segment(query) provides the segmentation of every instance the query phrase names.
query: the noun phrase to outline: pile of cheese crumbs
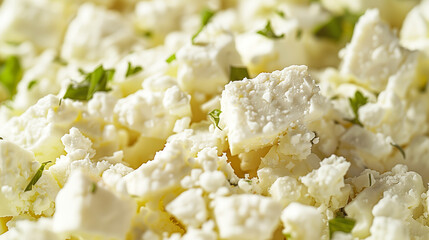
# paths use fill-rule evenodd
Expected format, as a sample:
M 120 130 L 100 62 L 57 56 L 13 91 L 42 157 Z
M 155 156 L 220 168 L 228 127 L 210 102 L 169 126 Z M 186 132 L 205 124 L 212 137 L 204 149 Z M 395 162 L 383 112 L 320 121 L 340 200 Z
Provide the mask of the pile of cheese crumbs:
M 0 0 L 0 240 L 7 240 L 276 240 L 429 239 L 429 88 L 429 0 L 301 0 L 159 0 L 149 1 L 127 0 Z

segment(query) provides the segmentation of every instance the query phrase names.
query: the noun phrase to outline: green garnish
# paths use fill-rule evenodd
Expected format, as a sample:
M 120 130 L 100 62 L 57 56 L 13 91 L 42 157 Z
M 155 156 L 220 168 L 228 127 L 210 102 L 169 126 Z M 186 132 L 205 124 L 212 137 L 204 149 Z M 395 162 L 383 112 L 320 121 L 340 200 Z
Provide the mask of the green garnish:
M 390 143 L 390 145 L 391 145 L 397 149 L 398 149 L 404 159 L 406 158 L 405 152 L 402 147 L 395 143 Z
M 18 57 L 14 56 L 9 56 L 5 61 L 0 63 L 0 83 L 8 90 L 9 94 L 9 99 L 10 99 L 15 95 L 17 90 L 16 88 L 18 84 L 21 79 L 23 72 L 21 68 L 21 65 Z
M 277 10 L 274 12 L 282 18 L 285 18 L 285 13 L 284 12 L 280 10 Z
M 66 66 L 68 64 L 65 60 L 58 56 L 57 56 L 52 60 L 55 62 L 61 65 Z
M 174 52 L 173 54 L 169 56 L 166 60 L 167 63 L 171 63 L 172 61 L 176 60 L 176 55 Z
M 302 29 L 298 29 L 296 33 L 296 37 L 297 39 L 301 39 L 303 32 L 303 30 Z
M 145 31 L 142 33 L 143 37 L 149 38 L 153 36 L 153 32 L 151 31 Z
M 343 39 L 346 41 L 350 40 L 353 33 L 354 27 L 360 16 L 360 15 L 353 14 L 349 12 L 346 12 L 342 15 L 334 16 L 324 23 L 320 25 L 313 29 L 313 31 L 316 37 L 329 39 L 335 41 L 339 41 Z
M 205 9 L 203 9 L 200 14 L 201 18 L 201 25 L 198 31 L 193 35 L 191 39 L 192 43 L 192 44 L 196 44 L 195 41 L 195 39 L 203 29 L 209 22 L 211 18 L 215 15 L 215 12 L 207 8 Z
M 32 86 L 33 88 L 36 83 L 37 85 L 37 80 L 35 79 L 34 79 L 28 83 L 27 89 L 30 90 L 32 89 Z
M 230 81 L 244 80 L 242 79 L 246 78 L 250 78 L 249 77 L 248 71 L 246 67 L 238 67 L 230 66 Z
M 284 34 L 278 35 L 276 35 L 273 31 L 271 27 L 271 22 L 268 20 L 266 25 L 264 29 L 257 31 L 257 33 L 264 36 L 268 38 L 275 39 L 283 38 L 284 36 Z
M 41 164 L 41 165 L 29 183 L 26 187 L 24 191 L 25 192 L 32 190 L 32 188 L 38 181 L 42 175 L 44 169 L 47 164 L 51 163 L 51 161 L 48 161 Z
M 284 236 L 286 240 L 291 240 L 292 239 L 292 235 L 289 233 L 285 233 Z
M 368 102 L 368 98 L 363 95 L 360 91 L 356 91 L 354 97 L 355 98 L 349 98 L 349 102 L 353 112 L 354 116 L 354 118 L 348 121 L 358 125 L 363 126 L 361 122 L 359 120 L 359 116 L 358 111 L 360 107 L 364 105 Z
M 219 130 L 223 130 L 219 127 L 218 123 L 219 124 L 220 119 L 220 115 L 222 112 L 222 111 L 218 109 L 216 109 L 212 110 L 209 114 L 209 115 L 211 118 L 211 119 L 215 125 Z
M 340 231 L 338 232 L 350 233 L 355 225 L 356 221 L 353 219 L 345 217 L 336 217 L 336 218 L 329 220 L 328 225 L 329 223 L 329 230 L 330 237 L 331 239 L 334 233 Z
M 91 185 L 91 193 L 95 193 L 97 190 L 97 184 L 93 182 Z
M 115 70 L 111 69 L 104 69 L 101 65 L 95 69 L 92 73 L 85 73 L 86 75 L 85 80 L 79 83 L 71 84 L 69 85 L 65 94 L 62 98 L 69 98 L 75 100 L 90 100 L 93 96 L 95 92 L 100 91 L 108 91 L 111 89 L 107 88 L 107 83 L 112 80 L 113 76 L 114 76 Z
M 126 77 L 133 75 L 143 70 L 144 69 L 140 66 L 137 66 L 133 67 L 130 62 L 128 62 L 128 66 L 126 74 Z
M 372 186 L 372 178 L 371 174 L 368 174 L 369 182 L 369 186 Z

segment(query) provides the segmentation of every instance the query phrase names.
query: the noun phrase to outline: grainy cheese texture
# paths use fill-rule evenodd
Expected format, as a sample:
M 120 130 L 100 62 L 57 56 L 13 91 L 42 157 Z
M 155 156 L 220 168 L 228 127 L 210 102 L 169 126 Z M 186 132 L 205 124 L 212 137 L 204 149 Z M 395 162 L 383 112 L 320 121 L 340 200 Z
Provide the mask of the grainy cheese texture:
M 429 17 L 429 0 L 270 0 L 0 0 L 0 240 L 331 240 L 429 239 Z

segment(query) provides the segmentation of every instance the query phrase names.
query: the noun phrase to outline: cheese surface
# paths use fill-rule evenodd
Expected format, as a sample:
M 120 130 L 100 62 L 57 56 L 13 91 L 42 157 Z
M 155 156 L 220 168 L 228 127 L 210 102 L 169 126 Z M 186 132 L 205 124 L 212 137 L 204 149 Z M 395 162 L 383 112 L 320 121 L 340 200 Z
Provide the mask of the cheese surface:
M 44 240 L 282 240 L 429 239 L 429 45 L 429 0 L 320 0 L 316 1 L 304 0 L 107 0 L 0 0 L 0 240 L 31 239 Z

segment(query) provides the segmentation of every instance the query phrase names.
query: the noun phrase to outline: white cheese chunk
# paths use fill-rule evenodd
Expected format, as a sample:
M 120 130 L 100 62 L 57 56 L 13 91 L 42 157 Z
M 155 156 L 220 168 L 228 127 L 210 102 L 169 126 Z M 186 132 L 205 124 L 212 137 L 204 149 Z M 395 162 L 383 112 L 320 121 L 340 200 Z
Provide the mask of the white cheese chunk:
M 368 10 L 359 20 L 354 29 L 354 33 L 351 41 L 342 54 L 342 64 L 340 70 L 342 74 L 349 74 L 355 76 L 358 82 L 365 85 L 370 89 L 377 91 L 383 90 L 387 83 L 388 78 L 396 72 L 401 66 L 404 61 L 410 55 L 415 55 L 414 58 L 417 59 L 417 54 L 410 51 L 400 46 L 399 40 L 389 28 L 389 26 L 380 19 L 379 11 L 375 9 L 373 10 Z
M 125 98 L 119 100 L 115 106 L 114 112 L 117 117 L 119 122 L 125 126 L 142 134 L 142 136 L 162 139 L 166 139 L 172 132 L 176 121 L 180 119 L 191 115 L 190 96 L 183 92 L 176 86 L 172 86 L 164 91 L 158 92 L 154 92 L 147 90 L 140 90 L 133 94 Z
M 172 189 L 180 187 L 180 180 L 185 176 L 189 174 L 191 169 L 189 165 L 189 161 L 194 161 L 189 155 L 188 145 L 183 142 L 176 141 L 174 142 L 167 143 L 164 149 L 156 154 L 154 160 L 148 162 L 126 176 L 124 178 L 126 185 L 129 194 L 139 196 L 145 198 L 150 198 L 157 195 L 165 193 Z
M 136 211 L 136 204 L 129 198 L 119 196 L 92 181 L 80 171 L 74 171 L 70 176 L 65 186 L 58 194 L 56 201 L 56 211 L 53 218 L 53 228 L 55 232 L 64 233 L 68 232 L 83 236 L 98 236 L 106 238 L 124 239 L 127 232 L 130 227 L 131 220 Z
M 0 143 L 0 216 L 16 216 L 25 212 L 29 212 L 37 215 L 44 214 L 50 216 L 54 209 L 54 200 L 59 189 L 59 187 L 54 178 L 45 170 L 40 178 L 30 191 L 24 191 L 40 167 L 40 163 L 34 161 L 34 154 L 22 148 L 17 145 L 7 141 L 1 140 Z
M 372 225 L 370 230 L 372 235 L 367 240 L 387 239 L 396 240 L 406 240 L 410 239 L 410 234 L 406 223 L 403 221 L 387 217 L 375 217 Z
M 44 48 L 58 48 L 61 42 L 63 33 L 73 12 L 72 9 L 68 8 L 66 1 L 61 1 L 43 0 L 39 1 L 25 0 L 4 0 L 0 12 L 0 38 L 2 41 L 17 42 L 32 41 L 37 47 Z
M 67 30 L 61 51 L 61 55 L 65 60 L 72 61 L 94 62 L 102 59 L 117 60 L 125 53 L 130 50 L 132 45 L 136 41 L 132 26 L 128 23 L 126 19 L 119 14 L 94 5 L 90 3 L 84 3 L 79 9 L 77 15 L 70 24 Z
M 350 166 L 350 163 L 346 161 L 345 157 L 340 157 L 333 155 L 328 158 L 324 159 L 320 164 L 320 168 L 300 178 L 301 182 L 308 187 L 308 191 L 311 196 L 315 198 L 317 202 L 322 203 L 329 204 L 331 201 L 331 205 L 333 206 L 337 205 L 336 201 L 343 201 L 343 203 L 338 203 L 341 205 L 347 203 L 347 197 L 344 203 L 344 193 L 347 195 L 347 189 L 349 186 L 345 185 L 344 181 L 344 177 L 346 173 Z
M 282 212 L 281 219 L 283 223 L 284 227 L 283 233 L 290 234 L 293 239 L 309 240 L 316 239 L 321 239 L 322 236 L 323 222 L 322 214 L 314 207 L 305 205 L 298 203 L 290 203 Z
M 270 239 L 280 219 L 281 207 L 278 203 L 266 197 L 249 194 L 245 194 L 241 195 L 235 195 L 227 197 L 219 197 L 214 200 L 214 212 L 216 223 L 219 229 L 220 238 L 230 240 L 234 239 L 239 240 L 259 240 Z
M 166 211 L 170 213 L 176 217 L 180 221 L 187 226 L 197 227 L 201 226 L 201 224 L 207 220 L 208 214 L 205 201 L 202 195 L 203 191 L 200 189 L 190 189 L 182 193 L 166 206 Z
M 229 80 L 230 66 L 238 67 L 242 66 L 240 57 L 235 48 L 235 42 L 234 37 L 231 33 L 213 26 L 209 25 L 203 32 L 199 34 L 195 41 L 202 43 L 197 45 L 191 44 L 186 45 L 179 50 L 176 54 L 178 67 L 177 72 L 177 78 L 180 88 L 189 93 L 198 92 L 209 94 L 216 94 L 221 92 L 224 86 Z
M 232 154 L 236 154 L 241 152 L 245 152 L 271 144 L 295 122 L 309 122 L 320 116 L 323 108 L 321 106 L 323 99 L 319 94 L 319 89 L 307 73 L 307 67 L 303 66 L 293 66 L 285 68 L 281 71 L 276 71 L 270 74 L 266 73 L 262 73 L 255 78 L 232 82 L 227 85 L 222 93 L 221 106 L 222 113 L 220 116 L 222 124 L 226 126 L 224 131 L 227 131 L 228 140 Z

